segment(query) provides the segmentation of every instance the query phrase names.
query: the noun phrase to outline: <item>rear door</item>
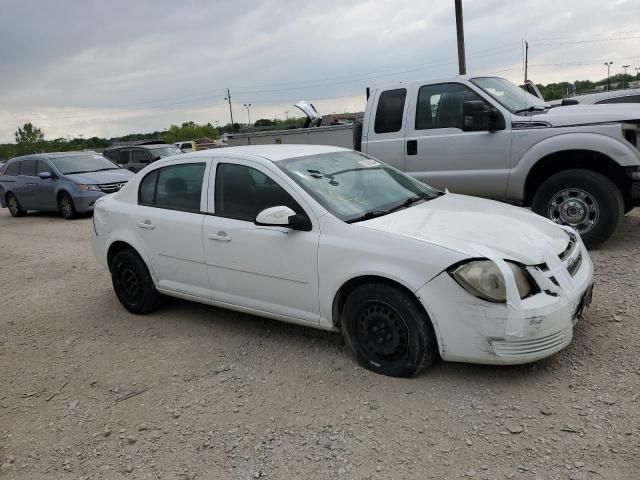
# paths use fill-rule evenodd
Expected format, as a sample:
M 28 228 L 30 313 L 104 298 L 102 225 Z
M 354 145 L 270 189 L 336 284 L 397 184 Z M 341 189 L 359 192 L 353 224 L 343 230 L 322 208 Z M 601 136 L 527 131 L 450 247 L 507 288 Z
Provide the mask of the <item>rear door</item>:
M 405 170 L 405 160 L 404 129 L 407 113 L 406 103 L 409 92 L 405 87 L 395 89 L 378 91 L 372 103 L 366 136 L 363 146 L 364 152 L 403 171 Z
M 505 129 L 494 131 L 463 131 L 464 120 L 463 107 L 465 101 L 482 101 L 488 109 L 498 110 L 498 115 L 503 115 L 493 104 L 463 83 L 447 83 L 418 85 L 408 105 L 409 112 L 406 129 L 406 147 L 405 164 L 407 173 L 426 183 L 443 190 L 447 189 L 456 193 L 499 199 L 504 199 L 509 176 L 511 143 L 511 129 L 508 121 Z
M 205 263 L 202 238 L 202 228 L 207 190 L 203 183 L 208 168 L 207 163 L 201 161 L 195 162 L 185 161 L 153 170 L 146 174 L 140 183 L 138 195 L 138 206 L 131 215 L 131 219 L 147 253 L 158 281 L 158 287 L 175 292 L 205 298 L 211 298 Z
M 35 210 L 39 209 L 37 202 L 37 196 L 36 194 L 40 179 L 36 176 L 37 168 L 37 159 L 33 158 L 29 158 L 21 160 L 17 186 L 17 197 L 23 209 L 30 209 Z

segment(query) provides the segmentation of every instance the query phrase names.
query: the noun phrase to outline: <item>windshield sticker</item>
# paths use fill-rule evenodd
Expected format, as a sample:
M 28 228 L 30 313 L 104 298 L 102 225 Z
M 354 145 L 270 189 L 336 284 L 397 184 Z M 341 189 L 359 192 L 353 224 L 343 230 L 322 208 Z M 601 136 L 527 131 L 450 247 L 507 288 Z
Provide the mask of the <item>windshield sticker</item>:
M 356 163 L 364 167 L 369 168 L 380 166 L 380 163 L 372 159 L 366 159 L 360 160 Z

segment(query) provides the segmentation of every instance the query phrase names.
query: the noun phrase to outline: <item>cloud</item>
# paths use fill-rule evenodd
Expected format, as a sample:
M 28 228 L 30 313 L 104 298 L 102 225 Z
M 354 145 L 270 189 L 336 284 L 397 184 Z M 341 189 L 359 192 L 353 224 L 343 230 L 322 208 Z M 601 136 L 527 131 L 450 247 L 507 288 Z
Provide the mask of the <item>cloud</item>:
M 252 119 L 283 117 L 297 99 L 311 99 L 323 113 L 364 108 L 364 87 L 451 76 L 457 73 L 454 12 L 452 2 L 389 0 L 302 2 L 291 0 L 225 1 L 113 0 L 51 2 L 44 0 L 3 0 L 0 22 L 0 141 L 11 141 L 16 127 L 25 121 L 35 121 L 51 137 L 83 134 L 107 136 L 160 129 L 185 121 L 228 123 L 228 109 L 224 102 L 227 87 L 231 89 L 235 120 L 247 121 L 243 103 L 252 103 Z M 540 82 L 604 77 L 604 59 L 614 59 L 614 72 L 623 64 L 640 64 L 640 57 L 633 57 L 640 39 L 635 20 L 640 13 L 640 4 L 628 1 L 623 7 L 592 0 L 522 2 L 466 0 L 464 6 L 467 59 L 469 73 L 498 73 L 514 81 L 522 80 L 522 39 L 530 40 L 530 77 Z

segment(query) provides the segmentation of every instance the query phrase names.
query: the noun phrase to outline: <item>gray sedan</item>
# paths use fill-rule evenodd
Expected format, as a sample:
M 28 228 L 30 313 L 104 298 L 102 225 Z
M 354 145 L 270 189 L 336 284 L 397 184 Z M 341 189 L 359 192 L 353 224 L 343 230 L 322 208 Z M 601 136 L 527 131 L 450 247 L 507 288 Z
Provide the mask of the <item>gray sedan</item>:
M 67 219 L 74 218 L 77 214 L 92 211 L 95 201 L 101 196 L 118 191 L 134 174 L 119 167 L 101 155 L 90 152 L 61 152 L 30 155 L 15 158 L 8 161 L 3 173 L 0 177 L 0 205 L 4 208 L 8 208 L 13 217 L 25 216 L 28 210 L 49 211 L 58 211 Z

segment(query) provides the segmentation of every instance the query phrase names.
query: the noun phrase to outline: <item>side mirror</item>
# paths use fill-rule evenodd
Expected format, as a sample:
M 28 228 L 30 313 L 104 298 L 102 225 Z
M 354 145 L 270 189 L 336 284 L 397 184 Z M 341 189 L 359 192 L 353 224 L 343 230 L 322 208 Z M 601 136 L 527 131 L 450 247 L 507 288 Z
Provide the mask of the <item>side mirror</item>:
M 276 226 L 287 227 L 295 230 L 310 231 L 312 227 L 310 220 L 306 216 L 297 214 L 290 208 L 286 206 L 277 206 L 265 209 L 258 214 L 254 222 L 256 225 L 267 226 Z
M 498 130 L 504 129 L 504 121 L 500 113 L 496 109 L 487 108 L 485 103 L 479 100 L 468 100 L 463 102 L 463 131 L 487 131 L 492 132 Z
M 53 177 L 51 173 L 52 172 L 40 172 L 39 174 L 38 172 L 38 177 L 43 180 L 50 179 L 54 178 Z

